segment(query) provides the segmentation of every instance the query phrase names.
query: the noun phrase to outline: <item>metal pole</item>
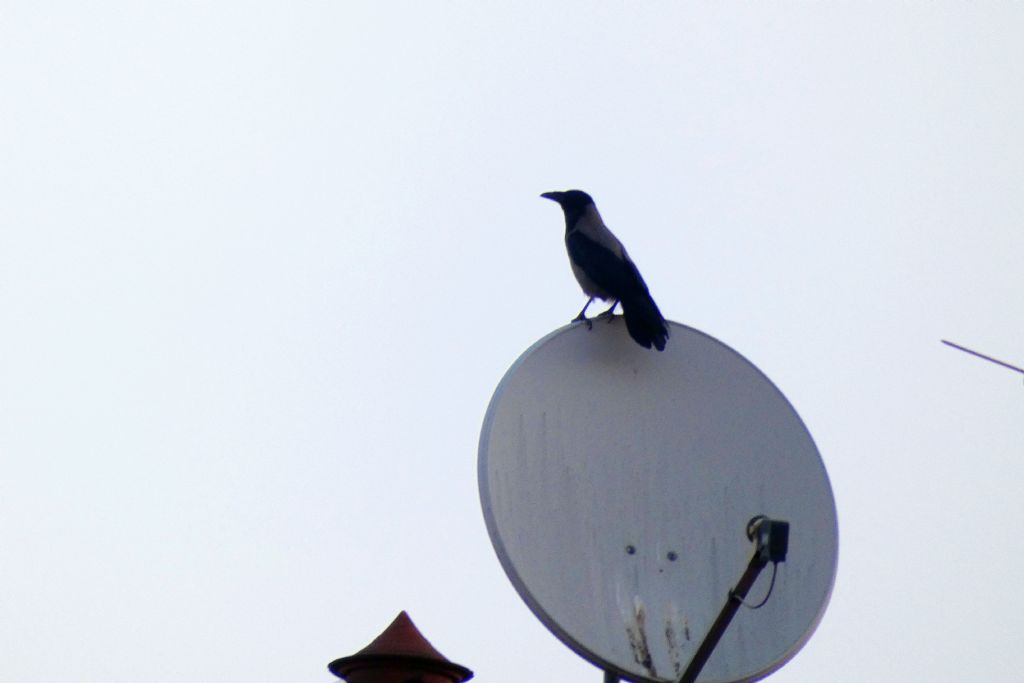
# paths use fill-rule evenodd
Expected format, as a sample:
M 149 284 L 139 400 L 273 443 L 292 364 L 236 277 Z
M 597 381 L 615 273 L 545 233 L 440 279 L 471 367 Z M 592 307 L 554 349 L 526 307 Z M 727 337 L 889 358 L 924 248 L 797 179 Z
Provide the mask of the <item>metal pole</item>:
M 758 550 L 751 559 L 746 570 L 737 585 L 729 594 L 725 605 L 681 677 L 678 683 L 694 683 L 732 619 L 738 609 L 763 568 L 768 564 L 768 559 Z

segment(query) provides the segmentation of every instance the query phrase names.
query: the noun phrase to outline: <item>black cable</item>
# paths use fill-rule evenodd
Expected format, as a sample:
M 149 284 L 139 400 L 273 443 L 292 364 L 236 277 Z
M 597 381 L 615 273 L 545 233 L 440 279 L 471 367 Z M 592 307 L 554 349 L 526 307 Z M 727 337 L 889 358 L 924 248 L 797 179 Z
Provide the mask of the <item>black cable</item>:
M 774 561 L 772 575 L 769 587 L 767 592 L 763 599 L 756 605 L 751 604 L 744 600 L 734 593 L 732 593 L 732 597 L 738 599 L 742 605 L 751 609 L 758 609 L 762 607 L 766 604 L 772 593 L 776 578 L 778 563 Z

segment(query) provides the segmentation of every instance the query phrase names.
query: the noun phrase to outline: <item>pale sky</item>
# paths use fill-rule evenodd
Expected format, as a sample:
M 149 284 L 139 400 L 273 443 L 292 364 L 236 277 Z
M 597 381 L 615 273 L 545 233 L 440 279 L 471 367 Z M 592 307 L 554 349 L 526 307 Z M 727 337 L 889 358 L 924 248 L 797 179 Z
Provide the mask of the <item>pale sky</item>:
M 1024 386 L 1019 375 L 939 344 L 944 337 L 1015 364 L 1024 365 L 1024 6 L 1016 4 L 683 3 L 10 2 L 0 6 L 0 642 L 0 681 L 332 681 L 325 664 L 364 647 L 404 608 L 436 647 L 486 682 L 600 680 L 601 673 L 557 641 L 526 608 L 502 572 L 484 528 L 476 484 L 477 443 L 485 407 L 504 372 L 533 342 L 569 321 L 585 301 L 567 266 L 561 214 L 539 192 L 577 187 L 588 191 L 640 267 L 664 315 L 720 339 L 757 365 L 793 403 L 818 445 L 836 496 L 840 533 L 838 577 L 830 606 L 809 644 L 770 681 L 1010 680 L 1019 670 L 1024 452 Z

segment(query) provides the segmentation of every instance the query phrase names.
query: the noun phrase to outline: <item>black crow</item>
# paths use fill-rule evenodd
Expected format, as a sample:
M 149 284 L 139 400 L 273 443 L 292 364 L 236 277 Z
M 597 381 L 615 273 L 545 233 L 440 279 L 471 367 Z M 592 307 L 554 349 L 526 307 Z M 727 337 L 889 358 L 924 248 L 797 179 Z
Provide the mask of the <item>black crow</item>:
M 604 223 L 591 197 L 581 190 L 546 192 L 540 196 L 557 202 L 564 212 L 566 225 L 565 241 L 573 273 L 583 290 L 590 298 L 574 321 L 585 320 L 592 324 L 585 316 L 586 309 L 595 298 L 613 302 L 611 307 L 598 317 L 611 316 L 616 306 L 621 304 L 628 332 L 637 343 L 648 349 L 653 346 L 659 351 L 663 350 L 669 335 L 668 326 L 651 296 L 640 273 L 621 243 Z

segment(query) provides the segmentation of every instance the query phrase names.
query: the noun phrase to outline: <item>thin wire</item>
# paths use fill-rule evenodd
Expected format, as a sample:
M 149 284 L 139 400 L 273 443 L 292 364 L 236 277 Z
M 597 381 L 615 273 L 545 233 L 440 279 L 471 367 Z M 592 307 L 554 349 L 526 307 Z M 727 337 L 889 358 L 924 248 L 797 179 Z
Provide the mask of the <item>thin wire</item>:
M 1024 375 L 1024 369 L 994 358 L 973 350 L 967 348 L 955 343 L 945 340 L 941 340 L 944 344 L 989 361 L 1015 371 Z
M 773 562 L 773 567 L 771 581 L 767 593 L 761 601 L 755 605 L 748 602 L 732 592 L 733 597 L 739 600 L 742 605 L 751 609 L 758 609 L 762 607 L 766 604 L 772 593 L 775 583 L 778 564 L 777 562 Z

